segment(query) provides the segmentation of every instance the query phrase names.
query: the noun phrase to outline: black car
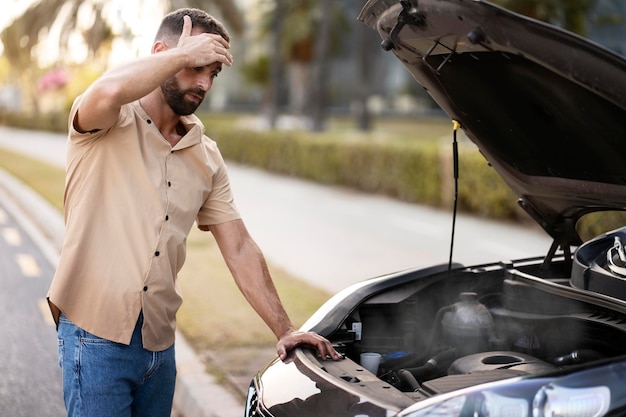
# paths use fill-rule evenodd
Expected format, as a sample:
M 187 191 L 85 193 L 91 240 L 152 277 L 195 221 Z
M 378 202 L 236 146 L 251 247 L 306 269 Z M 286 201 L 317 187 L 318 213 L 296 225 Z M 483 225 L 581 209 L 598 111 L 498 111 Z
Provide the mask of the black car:
M 428 93 L 461 128 L 518 197 L 520 205 L 554 241 L 543 257 L 468 266 L 451 263 L 395 273 L 358 283 L 334 295 L 302 328 L 324 334 L 347 358 L 342 361 L 323 360 L 307 349 L 297 349 L 287 363 L 276 359 L 256 375 L 249 388 L 246 416 L 493 417 L 579 417 L 626 416 L 626 253 L 626 228 L 618 228 L 584 242 L 577 230 L 577 222 L 588 213 L 626 210 L 626 61 L 622 57 L 579 36 L 478 0 L 369 0 L 358 18 L 381 35 L 383 48 L 394 54 Z M 361 353 L 377 353 L 374 366 L 361 362 Z

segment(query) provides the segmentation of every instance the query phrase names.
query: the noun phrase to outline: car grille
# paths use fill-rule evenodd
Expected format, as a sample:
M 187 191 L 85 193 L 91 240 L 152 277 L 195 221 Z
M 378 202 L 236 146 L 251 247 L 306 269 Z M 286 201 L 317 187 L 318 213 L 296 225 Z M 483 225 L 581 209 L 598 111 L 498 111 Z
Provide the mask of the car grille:
M 272 417 L 272 415 L 268 413 L 263 411 L 259 405 L 259 397 L 257 387 L 254 381 L 252 381 L 249 388 L 246 403 L 245 417 Z

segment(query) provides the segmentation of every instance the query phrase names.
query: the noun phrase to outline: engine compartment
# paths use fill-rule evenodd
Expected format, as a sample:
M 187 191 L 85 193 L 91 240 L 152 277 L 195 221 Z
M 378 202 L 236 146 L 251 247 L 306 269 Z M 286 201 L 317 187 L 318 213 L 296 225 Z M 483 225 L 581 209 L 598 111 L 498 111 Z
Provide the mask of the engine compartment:
M 626 354 L 626 315 L 619 303 L 613 304 L 601 298 L 590 297 L 570 285 L 570 265 L 565 261 L 553 263 L 548 271 L 543 269 L 540 261 L 514 264 L 497 264 L 442 273 L 411 282 L 374 295 L 359 306 L 330 338 L 358 367 L 362 352 L 375 352 L 383 355 L 375 375 L 379 380 L 396 388 L 415 400 L 484 383 L 518 376 L 547 374 L 581 364 Z

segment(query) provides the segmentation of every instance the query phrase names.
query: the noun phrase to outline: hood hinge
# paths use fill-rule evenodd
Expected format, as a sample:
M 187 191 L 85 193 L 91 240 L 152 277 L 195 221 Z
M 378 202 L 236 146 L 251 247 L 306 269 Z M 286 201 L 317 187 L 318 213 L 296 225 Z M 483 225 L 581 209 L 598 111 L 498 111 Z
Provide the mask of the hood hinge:
M 407 24 L 414 26 L 422 26 L 425 24 L 426 20 L 424 15 L 418 11 L 417 6 L 413 6 L 409 0 L 399 0 L 403 10 L 399 14 L 397 22 L 391 30 L 388 38 L 382 41 L 381 46 L 383 50 L 388 51 L 395 48 L 395 44 L 398 40 L 398 36 L 402 28 Z

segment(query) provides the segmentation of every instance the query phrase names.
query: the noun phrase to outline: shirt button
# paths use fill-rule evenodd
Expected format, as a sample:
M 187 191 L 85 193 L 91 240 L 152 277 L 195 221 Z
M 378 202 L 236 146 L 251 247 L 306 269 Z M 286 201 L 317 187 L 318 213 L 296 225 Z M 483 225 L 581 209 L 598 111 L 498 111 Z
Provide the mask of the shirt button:
M 144 292 L 148 290 L 148 287 L 146 286 L 144 286 L 143 289 Z
M 169 215 L 166 215 L 165 218 L 166 221 L 170 220 L 169 219 Z
M 171 187 L 171 183 L 169 180 L 167 183 L 168 187 Z
M 159 250 L 158 252 L 157 250 L 155 253 L 155 256 L 159 256 L 160 254 Z
M 147 119 L 147 123 L 150 124 L 153 122 L 149 119 Z

